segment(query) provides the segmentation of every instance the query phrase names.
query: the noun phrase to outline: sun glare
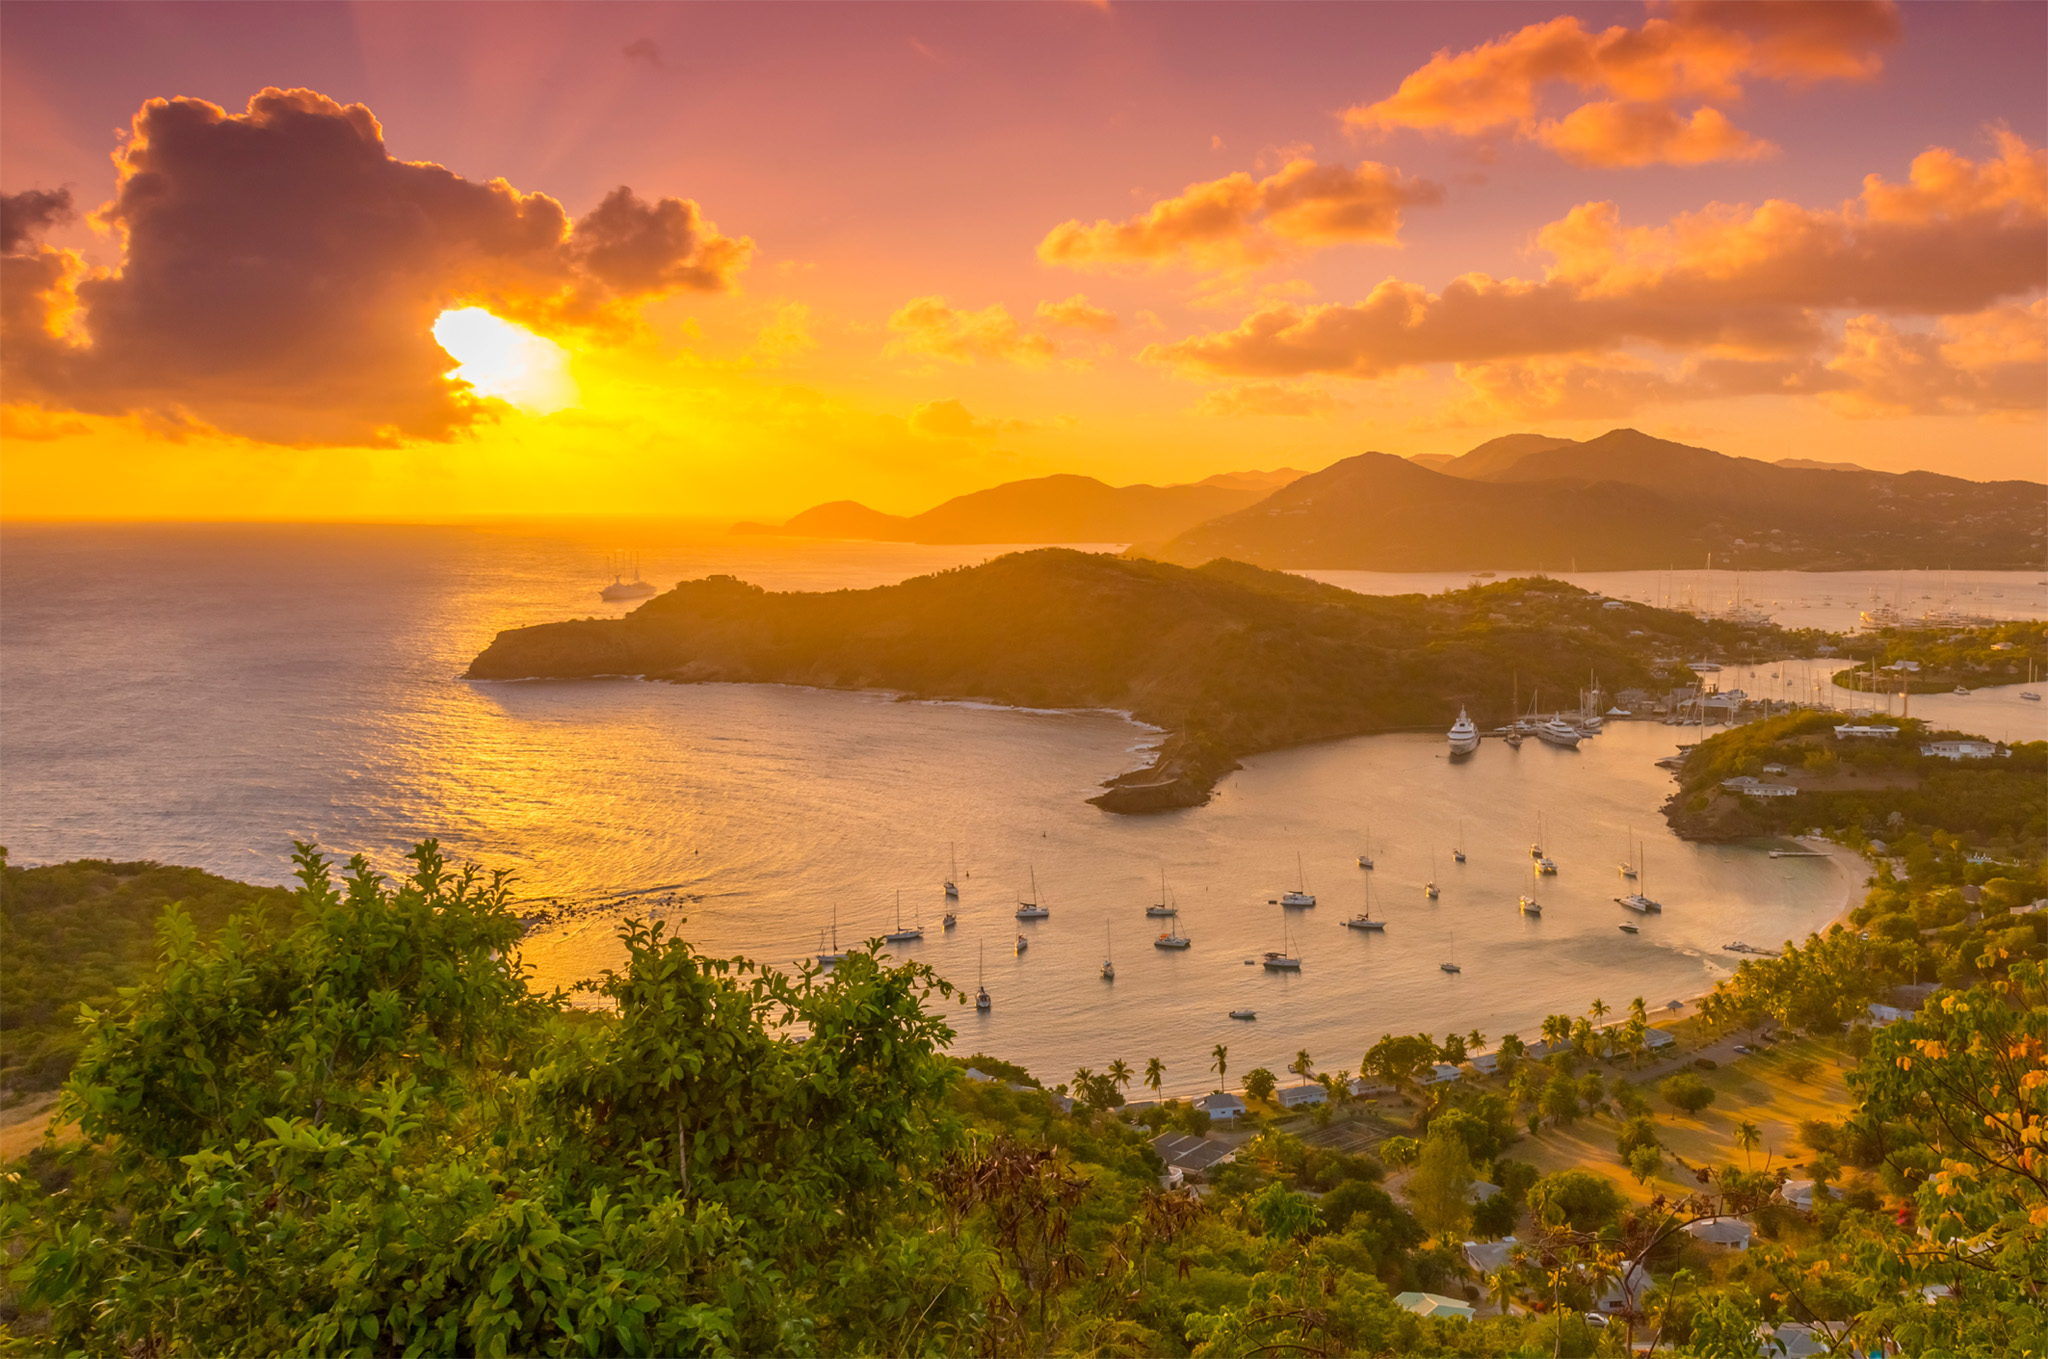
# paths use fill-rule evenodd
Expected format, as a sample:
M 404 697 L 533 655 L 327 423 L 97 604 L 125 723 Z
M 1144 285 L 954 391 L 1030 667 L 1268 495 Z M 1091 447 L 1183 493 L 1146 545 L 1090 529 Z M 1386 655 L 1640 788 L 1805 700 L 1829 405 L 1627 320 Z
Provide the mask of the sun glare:
M 475 306 L 442 312 L 432 328 L 436 340 L 458 363 L 454 376 L 466 382 L 480 395 L 499 398 L 533 414 L 547 414 L 577 403 L 578 390 L 569 370 L 569 355 L 561 346 Z

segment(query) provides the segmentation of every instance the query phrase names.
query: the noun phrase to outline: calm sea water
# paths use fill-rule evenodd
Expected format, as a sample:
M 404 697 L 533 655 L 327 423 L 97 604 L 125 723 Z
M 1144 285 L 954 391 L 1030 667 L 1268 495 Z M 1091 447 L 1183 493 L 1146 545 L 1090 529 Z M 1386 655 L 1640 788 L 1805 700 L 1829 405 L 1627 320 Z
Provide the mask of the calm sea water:
M 723 570 L 771 588 L 863 587 L 989 556 L 1001 549 L 735 540 L 694 528 L 532 529 L 10 526 L 0 546 L 0 837 L 19 863 L 92 856 L 185 862 L 253 881 L 284 881 L 293 836 L 395 867 L 410 841 L 433 834 L 458 856 L 516 869 L 525 894 L 580 899 L 661 887 L 637 909 L 679 920 L 702 948 L 786 963 L 814 951 L 835 920 L 842 945 L 887 931 L 901 917 L 927 926 L 926 941 L 903 948 L 969 988 L 984 975 L 996 1009 L 958 1014 L 960 1050 L 986 1049 L 1060 1080 L 1077 1065 L 1163 1058 L 1171 1089 L 1205 1089 L 1209 1047 L 1228 1042 L 1232 1071 L 1282 1066 L 1304 1047 L 1327 1069 L 1349 1068 L 1384 1030 L 1530 1031 L 1545 1012 L 1694 996 L 1728 969 L 1722 942 L 1776 943 L 1839 911 L 1850 884 L 1835 863 L 1676 842 L 1655 812 L 1671 784 L 1652 762 L 1675 749 L 1680 729 L 1619 723 L 1575 752 L 1493 744 L 1455 764 L 1435 737 L 1368 737 L 1252 758 L 1207 807 L 1145 818 L 1114 818 L 1084 803 L 1102 779 L 1142 762 L 1151 733 L 1112 714 L 1049 714 L 770 686 L 673 686 L 630 681 L 470 684 L 456 676 L 499 628 L 624 609 L 595 599 L 606 550 L 631 544 L 656 583 Z M 569 983 L 619 959 L 609 910 L 541 931 L 528 947 L 543 983 Z M 1915 714 L 1994 735 L 2040 736 L 2045 716 L 2010 690 L 1913 699 Z M 1814 612 L 1862 606 L 1864 578 L 1782 576 L 1750 597 Z M 1631 835 L 1643 844 L 1650 892 L 1668 907 L 1628 937 L 1614 898 Z M 1723 674 L 1723 685 L 1805 696 L 1826 668 L 1802 664 Z M 1150 946 L 1162 925 L 1143 916 L 1164 871 L 1194 946 L 1181 954 Z M 1971 587 L 2014 614 L 2048 615 L 2033 577 L 1981 577 Z M 1443 588 L 1466 577 L 1330 577 L 1363 589 Z M 1305 960 L 1300 975 L 1273 975 L 1244 961 L 1285 943 Z M 1635 598 L 1669 585 L 1661 572 L 1583 582 Z M 1011 915 L 1033 872 L 1052 918 L 1020 926 Z M 962 873 L 958 928 L 938 928 L 951 854 Z M 1268 904 L 1301 876 L 1321 902 L 1308 911 Z M 1536 883 L 1527 850 L 1539 833 L 1561 873 Z M 1342 929 L 1369 894 L 1384 936 Z M 1532 890 L 1546 906 L 1541 920 L 1521 916 L 1515 899 Z M 1368 843 L 1379 867 L 1355 866 Z

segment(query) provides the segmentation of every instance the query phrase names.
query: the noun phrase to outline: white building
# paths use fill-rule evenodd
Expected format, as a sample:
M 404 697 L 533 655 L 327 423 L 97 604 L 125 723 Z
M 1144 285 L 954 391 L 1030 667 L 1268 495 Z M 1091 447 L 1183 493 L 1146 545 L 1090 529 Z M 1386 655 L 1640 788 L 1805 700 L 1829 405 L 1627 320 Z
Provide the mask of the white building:
M 1507 1236 L 1498 1241 L 1490 1242 L 1464 1241 L 1461 1248 L 1463 1256 L 1468 1265 L 1478 1274 L 1491 1275 L 1508 1264 L 1519 1244 L 1515 1237 Z
M 1398 1306 L 1415 1314 L 1426 1317 L 1453 1318 L 1469 1321 L 1474 1319 L 1475 1309 L 1471 1304 L 1437 1294 L 1421 1292 L 1404 1292 L 1395 1296 L 1394 1300 Z
M 1877 739 L 1893 739 L 1899 734 L 1899 727 L 1884 725 L 1871 725 L 1845 724 L 1834 727 L 1835 736 L 1839 740 Z
M 1225 1092 L 1216 1092 L 1202 1097 L 1194 1102 L 1194 1107 L 1209 1114 L 1212 1119 L 1225 1119 L 1233 1121 L 1245 1114 L 1247 1107 L 1242 1099 L 1236 1095 Z
M 1745 775 L 1723 780 L 1721 784 L 1723 788 L 1741 795 L 1765 798 L 1795 796 L 1799 790 L 1791 785 L 1766 783 L 1753 777 Z
M 1320 1084 L 1309 1083 L 1280 1089 L 1276 1093 L 1277 1098 L 1282 1107 L 1291 1109 L 1310 1106 L 1326 1102 L 1328 1095 L 1327 1090 Z
M 1431 1075 L 1419 1079 L 1418 1084 L 1427 1085 L 1455 1081 L 1461 1079 L 1462 1073 L 1457 1066 L 1447 1063 L 1435 1063 Z
M 1739 1217 L 1719 1216 L 1704 1219 L 1685 1225 L 1682 1230 L 1697 1241 L 1733 1252 L 1747 1251 L 1754 1232 L 1750 1225 Z
M 1937 757 L 1955 761 L 1970 759 L 1987 759 L 2009 756 L 2009 750 L 1995 742 L 1979 740 L 1942 740 L 1921 745 L 1920 752 L 1923 756 Z

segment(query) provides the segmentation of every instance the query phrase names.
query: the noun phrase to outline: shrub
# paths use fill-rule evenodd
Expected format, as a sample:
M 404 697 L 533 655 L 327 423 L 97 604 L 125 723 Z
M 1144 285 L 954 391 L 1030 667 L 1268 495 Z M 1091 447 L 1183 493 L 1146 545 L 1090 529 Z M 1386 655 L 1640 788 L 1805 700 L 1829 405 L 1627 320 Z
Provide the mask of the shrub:
M 1690 1072 L 1682 1071 L 1665 1079 L 1659 1086 L 1659 1092 L 1668 1104 L 1690 1115 L 1696 1115 L 1714 1102 L 1717 1093 L 1696 1075 Z
M 1620 1191 L 1606 1178 L 1581 1169 L 1568 1169 L 1540 1179 L 1531 1190 L 1529 1200 L 1531 1211 L 1539 1222 L 1567 1225 L 1580 1232 L 1596 1232 L 1613 1221 L 1627 1204 Z
M 1655 1148 L 1659 1143 L 1653 1120 L 1646 1115 L 1638 1115 L 1629 1119 L 1617 1136 L 1617 1153 L 1624 1164 L 1628 1164 L 1635 1153 L 1645 1147 Z

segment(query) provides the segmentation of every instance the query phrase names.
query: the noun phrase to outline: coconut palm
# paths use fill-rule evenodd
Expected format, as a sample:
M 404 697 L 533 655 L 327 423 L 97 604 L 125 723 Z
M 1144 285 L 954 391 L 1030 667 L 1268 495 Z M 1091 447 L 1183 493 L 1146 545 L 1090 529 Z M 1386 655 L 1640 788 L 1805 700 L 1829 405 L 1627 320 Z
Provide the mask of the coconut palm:
M 1588 1014 L 1596 1023 L 1611 1012 L 1611 1008 L 1603 1000 L 1596 998 L 1589 1007 Z
M 1107 1068 L 1106 1074 L 1113 1084 L 1127 1088 L 1134 1078 L 1134 1074 L 1129 1066 L 1120 1058 L 1112 1061 Z
M 1306 1081 L 1310 1077 L 1314 1064 L 1310 1054 L 1306 1049 L 1298 1050 L 1297 1055 L 1293 1062 L 1289 1065 L 1288 1069 L 1302 1077 Z
M 1485 1047 L 1485 1037 L 1479 1029 L 1475 1028 L 1467 1032 L 1466 1039 L 1468 1051 L 1477 1052 Z
M 1159 1095 L 1163 1083 L 1164 1065 L 1158 1057 L 1154 1056 L 1148 1060 L 1142 1081 L 1153 1091 L 1155 1098 Z
M 1752 1122 L 1744 1121 L 1739 1123 L 1735 1131 L 1735 1137 L 1739 1147 L 1743 1150 L 1745 1157 L 1745 1165 L 1749 1167 L 1751 1155 L 1760 1142 L 1761 1136 L 1759 1127 Z
M 1220 1089 L 1226 1079 L 1228 1050 L 1227 1045 L 1217 1043 L 1212 1050 L 1212 1069 L 1217 1072 Z
M 1647 1025 L 1647 1010 L 1644 998 L 1639 996 L 1630 1001 L 1629 1012 L 1631 1020 Z

